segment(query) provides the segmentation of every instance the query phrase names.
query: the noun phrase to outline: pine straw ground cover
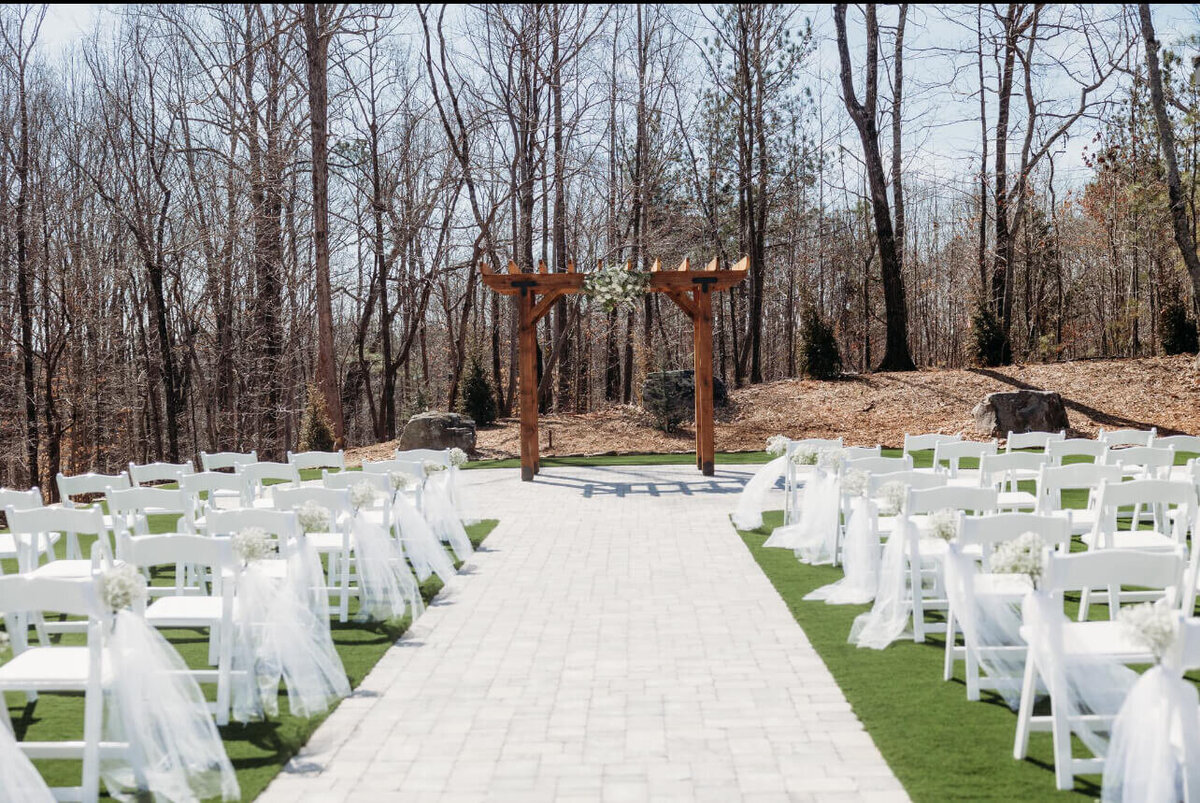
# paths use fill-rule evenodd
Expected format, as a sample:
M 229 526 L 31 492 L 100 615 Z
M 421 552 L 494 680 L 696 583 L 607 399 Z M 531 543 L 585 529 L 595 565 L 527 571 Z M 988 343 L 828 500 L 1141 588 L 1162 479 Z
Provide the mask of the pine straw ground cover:
M 1060 392 L 1063 397 L 1074 433 L 1093 438 L 1099 429 L 1157 426 L 1162 434 L 1183 433 L 1200 434 L 1200 375 L 1191 356 L 1111 360 L 1090 360 L 984 369 L 941 370 L 853 375 L 836 381 L 784 380 L 731 391 L 731 406 L 716 411 L 715 446 L 721 452 L 760 450 L 767 437 L 780 433 L 793 437 L 844 437 L 849 445 L 902 446 L 904 432 L 964 432 L 968 438 L 982 438 L 972 430 L 971 409 L 990 392 L 1030 388 Z M 549 414 L 541 416 L 539 433 L 542 456 L 685 453 L 694 449 L 694 433 L 685 426 L 670 435 L 655 428 L 652 417 L 634 406 L 616 406 L 588 414 Z M 519 455 L 519 425 L 516 419 L 506 419 L 478 432 L 478 457 L 511 458 Z M 398 442 L 391 441 L 348 451 L 349 463 L 390 458 Z
M 281 686 L 278 716 L 265 721 L 246 724 L 234 723 L 220 729 L 225 747 L 235 769 L 244 800 L 253 800 L 308 740 L 327 715 L 311 719 L 292 716 L 288 710 L 287 695 Z M 23 695 L 8 694 L 5 699 L 18 739 L 57 740 L 82 738 L 83 702 L 82 695 L 42 693 L 34 706 L 27 706 Z M 409 617 L 382 623 L 354 622 L 358 601 L 351 599 L 351 619 L 347 623 L 331 622 L 333 640 L 353 688 L 358 686 L 392 644 L 400 638 L 410 625 Z M 163 629 L 162 633 L 175 647 L 190 667 L 207 668 L 207 632 Z M 79 785 L 79 761 L 36 761 L 36 765 L 51 786 Z M 474 546 L 479 547 L 499 522 L 488 519 L 466 528 Z M 421 585 L 422 595 L 428 605 L 443 586 L 435 575 Z M 170 532 L 174 523 L 171 516 L 150 517 L 152 532 Z M 153 585 L 174 585 L 173 568 L 155 572 Z M 82 635 L 63 635 L 59 644 L 86 643 Z M 4 574 L 16 571 L 15 561 L 1 561 Z M 210 699 L 214 699 L 215 686 L 201 686 Z M 80 538 L 86 555 L 92 539 Z M 61 556 L 64 545 L 60 542 L 57 553 Z

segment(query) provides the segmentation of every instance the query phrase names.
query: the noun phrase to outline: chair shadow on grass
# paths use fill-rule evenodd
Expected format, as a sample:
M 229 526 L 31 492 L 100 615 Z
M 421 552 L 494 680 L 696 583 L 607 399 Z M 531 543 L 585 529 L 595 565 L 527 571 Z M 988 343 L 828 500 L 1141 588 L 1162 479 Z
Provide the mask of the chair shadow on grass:
M 1117 428 L 1148 429 L 1156 426 L 1161 435 L 1186 434 L 1179 430 L 1152 422 L 1142 421 L 1106 412 L 1066 397 L 1061 396 L 1065 408 L 1081 413 L 1101 425 Z M 1023 390 L 1044 391 L 1045 389 L 1006 375 L 998 371 L 986 368 L 974 367 L 966 370 L 980 375 L 988 377 Z

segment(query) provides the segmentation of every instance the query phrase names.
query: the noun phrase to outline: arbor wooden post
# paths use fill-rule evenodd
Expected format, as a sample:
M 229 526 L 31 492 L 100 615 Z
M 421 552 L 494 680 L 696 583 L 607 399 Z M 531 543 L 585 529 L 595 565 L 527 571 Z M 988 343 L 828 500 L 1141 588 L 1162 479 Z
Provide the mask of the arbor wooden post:
M 731 288 L 744 279 L 749 271 L 749 258 L 744 258 L 730 270 L 718 270 L 715 258 L 701 271 L 691 271 L 686 258 L 676 271 L 662 271 L 658 259 L 653 264 L 647 291 L 662 293 L 672 300 L 693 322 L 695 416 L 697 467 L 707 476 L 714 475 L 715 465 L 713 409 L 712 293 Z M 485 264 L 480 264 L 480 274 L 486 285 L 501 294 L 517 296 L 518 310 L 520 437 L 522 480 L 531 481 L 539 471 L 537 346 L 536 325 L 563 296 L 582 290 L 585 274 L 576 272 L 571 264 L 566 273 L 548 273 L 543 262 L 536 273 L 523 273 L 510 261 L 507 274 L 495 272 Z

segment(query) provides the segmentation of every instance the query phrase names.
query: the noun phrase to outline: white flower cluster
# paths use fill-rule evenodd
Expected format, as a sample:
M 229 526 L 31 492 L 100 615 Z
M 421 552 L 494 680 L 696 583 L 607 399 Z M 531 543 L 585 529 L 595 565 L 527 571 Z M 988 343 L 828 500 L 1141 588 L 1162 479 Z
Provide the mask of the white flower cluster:
M 0 655 L 3 655 L 7 653 L 11 645 L 10 638 L 7 632 L 0 632 Z
M 907 499 L 908 487 L 904 483 L 897 481 L 892 481 L 883 485 L 879 490 L 878 495 L 882 502 L 881 512 L 887 515 L 896 515 L 901 511 Z
M 845 449 L 839 448 L 829 448 L 820 450 L 817 466 L 828 473 L 838 473 L 844 468 L 848 458 L 848 453 Z
M 1149 648 L 1157 661 L 1161 661 L 1174 645 L 1177 635 L 1177 623 L 1176 616 L 1169 607 L 1162 601 L 1155 603 L 1146 603 L 1120 608 L 1117 619 L 1132 639 Z
M 146 579 L 132 564 L 123 564 L 111 568 L 102 573 L 99 580 L 99 591 L 101 600 L 109 610 L 116 611 L 130 607 L 136 601 L 146 599 L 148 595 Z
M 350 489 L 351 502 L 356 511 L 373 504 L 376 497 L 376 490 L 373 484 L 365 480 L 363 480 L 353 485 Z
M 298 523 L 305 533 L 317 533 L 331 532 L 331 516 L 329 510 L 310 499 L 303 504 L 297 511 Z
M 427 476 L 447 470 L 447 466 L 442 463 L 431 461 L 425 461 L 423 464 L 423 470 Z
M 844 474 L 841 481 L 841 488 L 844 495 L 857 497 L 866 495 L 869 487 L 870 475 L 866 472 L 859 469 L 852 469 Z
M 265 530 L 259 527 L 248 527 L 232 535 L 232 548 L 234 553 L 242 562 L 249 563 L 268 558 L 274 553 L 274 546 L 270 537 Z
M 799 446 L 793 451 L 792 458 L 793 463 L 799 466 L 813 466 L 817 465 L 819 457 L 818 451 L 808 446 Z
M 785 455 L 789 441 L 789 439 L 781 434 L 771 436 L 767 439 L 766 448 L 766 452 L 771 456 L 776 457 Z
M 464 466 L 469 460 L 469 458 L 466 452 L 458 447 L 450 448 L 449 454 L 449 458 L 451 465 L 457 468 Z
M 397 471 L 389 473 L 393 490 L 404 491 L 419 484 L 419 479 L 410 473 Z
M 1026 532 L 1012 540 L 998 544 L 995 548 L 989 560 L 989 566 L 992 573 L 1009 574 L 1023 574 L 1028 575 L 1036 588 L 1044 570 L 1044 542 L 1038 534 L 1033 532 Z
M 631 307 L 645 295 L 649 282 L 649 274 L 628 271 L 619 265 L 609 265 L 585 276 L 582 289 L 587 296 L 600 304 L 606 312 L 612 312 L 621 307 Z
M 933 512 L 928 518 L 927 534 L 931 537 L 947 541 L 953 540 L 958 535 L 959 513 L 953 509 L 947 508 Z

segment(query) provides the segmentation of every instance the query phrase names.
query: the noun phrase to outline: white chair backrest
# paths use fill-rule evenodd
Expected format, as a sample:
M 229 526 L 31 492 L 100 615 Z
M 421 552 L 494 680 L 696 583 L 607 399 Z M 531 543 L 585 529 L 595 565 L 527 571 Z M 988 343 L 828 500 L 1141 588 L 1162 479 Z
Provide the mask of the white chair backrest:
M 201 452 L 201 463 L 203 471 L 207 472 L 219 469 L 232 469 L 236 470 L 240 467 L 258 462 L 257 451 L 253 449 L 250 453 L 220 452 L 215 453 Z
M 192 495 L 199 502 L 201 493 L 207 494 L 208 507 L 213 507 L 215 494 L 236 495 L 240 505 L 250 504 L 250 492 L 245 478 L 235 474 L 206 471 L 184 476 L 180 480 L 180 487 Z
M 1010 512 L 977 517 L 961 516 L 957 537 L 960 545 L 979 545 L 984 547 L 985 559 L 993 546 L 1001 542 L 1012 540 L 1028 532 L 1036 533 L 1048 547 L 1055 547 L 1065 551 L 1069 549 L 1072 536 L 1069 516 L 1051 516 L 1017 512 Z
M 312 501 L 330 511 L 335 518 L 340 515 L 353 513 L 349 490 L 310 486 L 294 488 L 282 486 L 274 486 L 271 490 L 276 510 L 286 511 L 297 510 L 307 502 Z
M 1051 441 L 1046 446 L 1046 453 L 1049 457 L 1052 465 L 1063 465 L 1063 457 L 1074 456 L 1084 456 L 1091 457 L 1094 462 L 1098 463 L 1109 445 L 1101 441 L 1077 438 L 1058 441 Z
M 294 487 L 300 484 L 299 470 L 294 464 L 264 461 L 240 466 L 235 470 L 250 486 L 256 489 L 261 489 L 265 480 L 273 480 L 289 484 Z
M 912 470 L 912 457 L 907 455 L 896 457 L 886 457 L 880 456 L 859 458 L 848 460 L 845 465 L 845 471 L 858 470 L 873 474 L 887 474 Z
M 20 510 L 9 506 L 5 511 L 10 530 L 15 533 L 47 535 L 53 533 L 65 533 L 79 535 L 95 535 L 103 559 L 108 562 L 112 562 L 113 552 L 103 514 L 99 504 L 88 507 L 43 507 Z M 32 569 L 32 566 L 22 567 L 23 571 Z
M 886 473 L 871 474 L 868 484 L 868 494 L 875 497 L 883 486 L 893 482 L 898 482 L 910 488 L 922 489 L 945 487 L 948 482 L 948 476 L 943 473 L 934 473 L 909 469 L 909 470 Z
M 177 525 L 178 532 L 193 533 L 195 503 L 193 495 L 183 489 L 168 489 L 149 487 L 136 487 L 122 490 L 110 490 L 106 495 L 109 512 L 113 516 L 114 526 L 123 525 L 125 529 L 141 534 L 148 534 L 146 517 L 150 515 L 177 515 L 181 517 Z
M 936 433 L 912 435 L 906 433 L 904 437 L 903 454 L 909 454 L 914 451 L 934 450 L 938 444 L 962 440 L 961 434 L 949 435 Z
M 1038 512 L 1044 513 L 1062 509 L 1062 492 L 1069 490 L 1087 490 L 1091 492 L 1097 490 L 1103 481 L 1114 482 L 1122 482 L 1122 469 L 1118 466 L 1112 466 L 1096 463 L 1083 463 L 1055 466 L 1048 462 L 1041 467 L 1037 483 Z
M 423 462 L 428 461 L 450 466 L 449 449 L 440 450 L 426 449 L 421 449 L 401 450 L 397 449 L 394 455 L 394 459 L 402 461 L 417 462 Z
M 191 534 L 154 534 L 138 536 L 122 535 L 122 559 L 140 568 L 183 563 L 216 569 L 232 565 L 231 543 L 227 540 Z M 219 573 L 212 574 L 214 585 L 220 582 Z
M 1157 552 L 1123 549 L 1109 549 L 1070 553 L 1050 553 L 1045 565 L 1042 587 L 1049 592 L 1072 591 L 1109 586 L 1134 586 L 1150 589 L 1173 589 L 1180 592 L 1185 570 L 1185 552 L 1182 546 L 1174 550 Z
M 957 440 L 939 443 L 934 448 L 933 466 L 935 470 L 946 470 L 952 478 L 957 476 L 961 459 L 966 458 L 980 459 L 986 455 L 993 455 L 997 453 L 997 441 L 994 439 L 989 442 L 977 442 Z M 948 464 L 945 468 L 941 465 L 943 460 Z
M 843 448 L 843 439 L 840 437 L 831 439 L 813 438 L 791 440 L 788 444 L 786 453 L 789 458 L 801 447 L 807 448 L 819 451 L 823 449 Z M 397 451 L 396 455 L 397 459 L 412 459 L 401 457 L 401 452 Z
M 1157 448 L 1161 448 L 1172 447 L 1176 453 L 1184 452 L 1200 454 L 1200 436 L 1186 435 L 1161 436 L 1156 436 L 1150 445 Z
M 56 478 L 56 482 L 63 505 L 67 507 L 73 507 L 75 503 L 72 496 L 79 495 L 104 494 L 109 488 L 118 489 L 131 488 L 132 484 L 126 471 L 113 475 L 90 473 L 68 477 L 59 472 Z
M 1096 439 L 1111 446 L 1127 445 L 1132 446 L 1149 446 L 1154 440 L 1157 434 L 1157 428 L 1153 427 L 1149 430 L 1126 429 L 1110 430 L 1100 429 Z
M 158 462 L 140 465 L 130 462 L 128 466 L 128 473 L 133 486 L 140 486 L 156 482 L 177 482 L 181 477 L 195 472 L 192 463 L 176 463 Z
M 995 487 L 1010 491 L 1017 490 L 1017 483 L 1019 479 L 1029 478 L 1036 473 L 1050 460 L 1046 454 L 1034 452 L 1007 452 L 1001 454 L 987 455 L 980 459 L 980 487 Z
M 293 465 L 298 469 L 315 469 L 319 468 L 344 470 L 345 464 L 344 451 L 340 450 L 335 452 L 323 451 L 287 452 L 287 462 Z
M 248 528 L 257 527 L 281 539 L 296 537 L 299 531 L 295 512 L 286 511 L 246 508 L 227 510 L 211 510 L 205 519 L 209 536 L 229 536 Z
M 1101 461 L 1108 465 L 1119 465 L 1125 468 L 1138 467 L 1142 469 L 1141 474 L 1148 478 L 1167 479 L 1175 462 L 1174 449 L 1170 447 L 1164 448 L 1136 446 L 1121 448 L 1109 448 L 1105 453 Z
M 907 514 L 927 514 L 946 509 L 961 511 L 969 511 L 977 515 L 981 515 L 995 512 L 998 504 L 998 494 L 995 488 L 978 488 L 946 485 L 948 486 L 924 489 L 909 489 L 907 502 L 904 509 Z
M 322 482 L 325 488 L 349 489 L 361 482 L 367 482 L 374 486 L 378 492 L 389 497 L 393 494 L 390 476 L 385 473 L 373 473 L 365 471 L 347 471 L 331 474 L 323 471 Z
M 399 472 L 413 475 L 421 479 L 425 478 L 424 461 L 397 460 L 362 462 L 362 473 L 367 474 L 385 474 L 389 475 L 394 472 Z
M 1040 431 L 1017 433 L 1009 430 L 1006 441 L 1006 451 L 1010 452 L 1015 450 L 1026 449 L 1045 449 L 1048 443 L 1065 440 L 1065 429 L 1058 432 L 1044 432 Z
M 22 575 L 0 576 L 0 614 L 10 614 L 26 612 L 53 612 L 76 616 L 92 616 L 98 610 L 98 597 L 95 583 L 72 579 L 48 577 L 30 577 Z M 13 649 L 18 648 L 22 640 L 13 638 Z
M 1200 668 L 1200 618 L 1191 617 L 1188 613 L 1181 612 L 1178 627 L 1173 658 L 1169 663 L 1186 671 Z M 1194 799 L 1188 796 L 1188 800 Z
M 20 510 L 35 508 L 44 506 L 44 502 L 39 488 L 35 487 L 25 490 L 19 490 L 0 488 L 0 510 L 10 507 Z
M 846 456 L 848 460 L 870 457 L 878 457 L 882 456 L 882 448 L 879 444 L 874 446 L 854 446 L 844 447 L 846 452 Z

